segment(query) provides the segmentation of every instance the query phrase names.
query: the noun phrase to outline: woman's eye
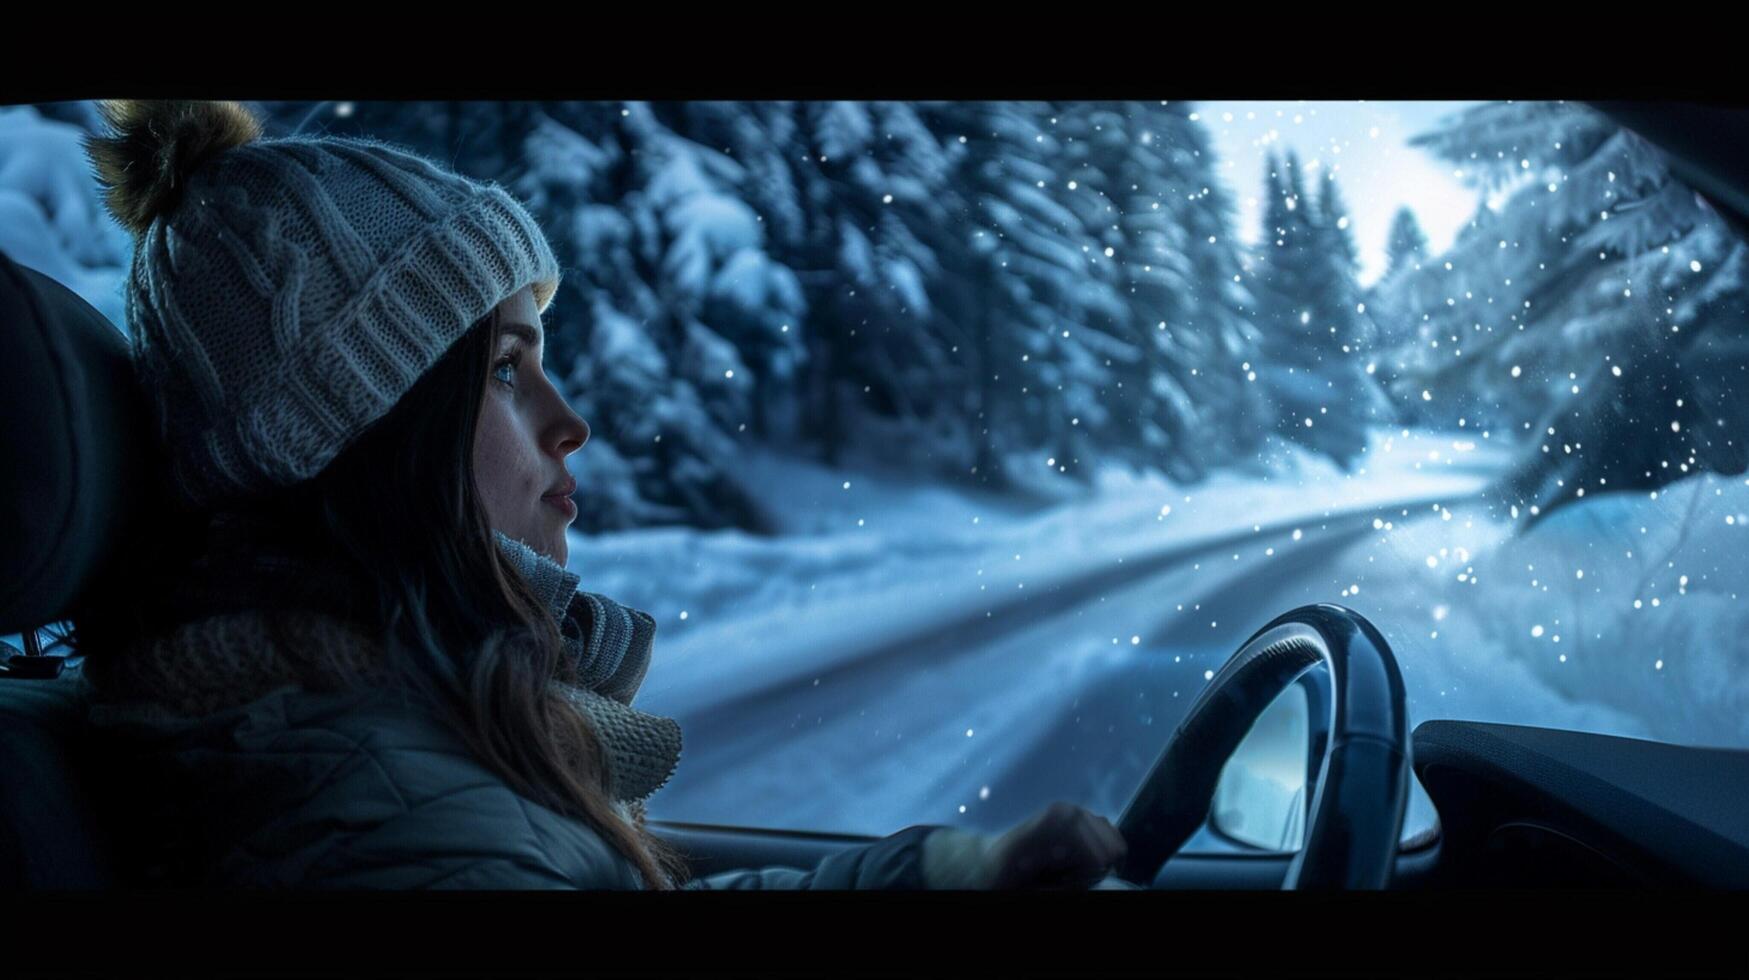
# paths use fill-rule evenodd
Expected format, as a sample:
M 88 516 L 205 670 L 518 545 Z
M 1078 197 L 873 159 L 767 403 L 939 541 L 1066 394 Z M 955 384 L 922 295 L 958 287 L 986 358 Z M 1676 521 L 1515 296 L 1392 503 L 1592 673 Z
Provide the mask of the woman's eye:
M 493 378 L 504 384 L 508 387 L 515 388 L 516 360 L 512 357 L 505 357 L 494 366 Z

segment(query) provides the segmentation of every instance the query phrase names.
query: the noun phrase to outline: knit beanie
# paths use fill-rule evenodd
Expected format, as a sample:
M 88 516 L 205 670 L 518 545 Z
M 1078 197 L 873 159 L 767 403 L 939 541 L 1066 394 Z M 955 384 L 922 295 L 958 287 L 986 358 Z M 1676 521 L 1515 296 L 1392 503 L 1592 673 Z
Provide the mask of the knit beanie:
M 527 285 L 544 313 L 560 278 L 548 241 L 524 207 L 497 185 L 464 178 L 411 152 L 377 141 L 336 137 L 264 139 L 255 117 L 235 102 L 109 102 L 100 107 L 112 133 L 86 141 L 111 212 L 136 238 L 125 298 L 134 360 L 169 457 L 173 487 L 186 506 L 205 507 L 309 479 L 392 407 L 480 318 Z

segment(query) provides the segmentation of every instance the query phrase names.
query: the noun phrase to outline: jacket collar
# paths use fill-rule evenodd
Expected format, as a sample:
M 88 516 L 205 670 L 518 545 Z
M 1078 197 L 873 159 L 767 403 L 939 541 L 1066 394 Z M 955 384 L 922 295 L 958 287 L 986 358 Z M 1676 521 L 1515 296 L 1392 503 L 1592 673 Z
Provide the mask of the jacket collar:
M 525 577 L 545 609 L 558 621 L 563 621 L 581 578 L 548 556 L 537 551 L 524 542 L 495 531 L 494 536 L 501 555 Z
M 646 612 L 626 606 L 606 596 L 576 589 L 581 577 L 525 543 L 495 531 L 500 554 L 525 577 L 543 606 L 559 625 L 564 644 L 583 686 L 629 706 L 644 678 L 652 656 L 656 625 L 654 618 Z

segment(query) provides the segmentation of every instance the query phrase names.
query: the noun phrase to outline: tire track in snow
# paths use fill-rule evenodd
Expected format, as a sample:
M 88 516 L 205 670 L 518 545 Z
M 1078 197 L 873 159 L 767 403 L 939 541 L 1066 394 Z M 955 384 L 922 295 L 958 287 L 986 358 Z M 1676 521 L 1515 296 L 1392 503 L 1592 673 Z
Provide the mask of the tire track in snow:
M 1368 523 L 1325 530 L 1301 547 L 1249 562 L 1184 603 L 1188 611 L 1165 614 L 1128 659 L 1090 678 L 1069 703 L 1040 697 L 1041 721 L 1020 739 L 1003 742 L 1001 751 L 979 775 L 948 773 L 924 790 L 925 798 L 966 799 L 977 791 L 966 779 L 999 789 L 979 809 L 977 825 L 993 829 L 1010 826 L 1050 800 L 1073 801 L 1114 818 L 1131 797 L 1204 682 L 1202 672 L 1220 667 L 1254 630 L 1286 610 L 1313 601 L 1332 601 L 1337 589 L 1316 584 L 1317 571 L 1374 532 Z M 1208 622 L 1232 624 L 1220 633 L 1206 626 Z

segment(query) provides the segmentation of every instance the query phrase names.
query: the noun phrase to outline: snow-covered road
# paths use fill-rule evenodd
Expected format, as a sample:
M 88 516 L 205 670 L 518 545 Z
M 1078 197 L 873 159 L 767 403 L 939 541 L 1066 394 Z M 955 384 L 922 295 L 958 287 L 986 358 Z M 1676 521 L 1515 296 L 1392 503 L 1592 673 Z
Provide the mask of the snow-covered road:
M 653 818 L 879 834 L 920 821 L 1004 827 L 1051 799 L 1071 799 L 1115 814 L 1210 671 L 1262 622 L 1300 601 L 1351 601 L 1356 593 L 1328 573 L 1334 558 L 1384 526 L 1424 512 L 1434 519 L 1475 495 L 1495 469 L 1451 451 L 1430 453 L 1422 442 L 1405 448 L 1395 478 L 1219 485 L 1167 498 L 1158 487 L 1007 523 L 940 549 L 882 575 L 879 588 L 848 589 L 816 599 L 826 575 L 798 589 L 803 599 L 718 611 L 718 622 L 690 629 L 661 649 L 639 705 L 678 718 L 687 734 L 682 766 L 650 805 Z

